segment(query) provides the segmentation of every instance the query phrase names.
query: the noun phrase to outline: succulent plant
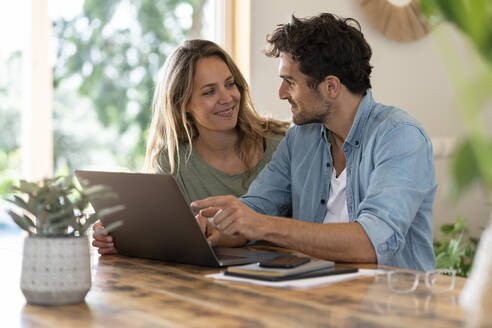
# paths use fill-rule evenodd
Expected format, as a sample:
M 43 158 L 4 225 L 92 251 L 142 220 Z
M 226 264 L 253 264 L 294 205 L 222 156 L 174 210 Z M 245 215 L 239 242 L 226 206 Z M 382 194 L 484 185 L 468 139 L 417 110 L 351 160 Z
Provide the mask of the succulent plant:
M 93 213 L 84 213 L 91 201 L 104 199 L 117 198 L 111 191 L 109 187 L 98 185 L 82 189 L 77 186 L 71 178 L 65 177 L 57 177 L 55 178 L 47 178 L 37 183 L 20 180 L 19 185 L 11 188 L 16 193 L 6 200 L 22 210 L 22 214 L 9 209 L 8 213 L 16 224 L 32 236 L 46 237 L 83 236 L 92 224 L 100 219 L 123 209 L 122 205 L 106 208 Z M 116 221 L 97 233 L 105 233 L 121 225 L 122 221 Z M 85 181 L 80 182 L 85 188 Z

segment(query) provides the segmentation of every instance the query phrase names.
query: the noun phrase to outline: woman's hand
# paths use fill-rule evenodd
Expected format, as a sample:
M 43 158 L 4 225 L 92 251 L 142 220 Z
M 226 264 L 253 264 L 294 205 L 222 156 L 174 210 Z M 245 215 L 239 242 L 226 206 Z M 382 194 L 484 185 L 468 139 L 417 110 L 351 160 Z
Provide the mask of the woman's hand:
M 117 250 L 114 246 L 113 239 L 109 234 L 95 234 L 94 232 L 93 236 L 94 240 L 93 239 L 92 245 L 97 248 L 98 248 L 98 253 L 102 255 L 113 254 L 118 254 Z M 99 230 L 102 230 L 104 227 L 100 221 L 99 221 L 93 225 L 93 229 L 95 233 Z

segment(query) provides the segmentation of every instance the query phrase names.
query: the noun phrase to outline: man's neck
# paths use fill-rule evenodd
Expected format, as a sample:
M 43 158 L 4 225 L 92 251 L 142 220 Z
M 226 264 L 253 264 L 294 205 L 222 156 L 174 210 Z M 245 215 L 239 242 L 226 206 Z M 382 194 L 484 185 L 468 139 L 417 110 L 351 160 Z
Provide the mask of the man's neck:
M 354 95 L 346 92 L 333 103 L 334 108 L 333 111 L 333 116 L 328 120 L 330 121 L 324 123 L 325 127 L 332 132 L 332 142 L 341 147 L 348 136 L 352 127 L 362 96 L 360 95 Z

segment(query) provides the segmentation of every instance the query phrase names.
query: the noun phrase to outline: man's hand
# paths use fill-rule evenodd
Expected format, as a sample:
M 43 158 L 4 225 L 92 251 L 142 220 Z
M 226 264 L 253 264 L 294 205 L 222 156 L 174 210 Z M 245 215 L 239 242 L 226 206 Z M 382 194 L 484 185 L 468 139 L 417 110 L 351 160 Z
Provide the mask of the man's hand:
M 203 216 L 200 213 L 196 215 L 196 218 L 199 224 L 202 231 L 205 235 L 207 238 L 208 243 L 213 247 L 218 245 L 219 243 L 220 236 L 220 232 L 215 226 L 215 225 L 210 222 L 209 223 L 209 219 Z
M 94 239 L 92 243 L 94 247 L 98 248 L 98 253 L 102 255 L 113 254 L 119 254 L 114 246 L 113 239 L 109 234 L 93 234 Z M 93 228 L 94 232 L 95 232 L 104 228 L 104 227 L 100 221 L 99 221 L 93 225 Z
M 203 200 L 193 202 L 191 206 L 196 209 L 200 209 L 200 215 L 205 218 L 209 217 L 213 217 L 213 224 L 223 233 L 227 235 L 234 236 L 243 237 L 250 240 L 258 240 L 263 239 L 261 233 L 263 225 L 264 216 L 256 212 L 245 205 L 237 198 L 232 196 L 219 196 L 215 197 L 210 197 Z

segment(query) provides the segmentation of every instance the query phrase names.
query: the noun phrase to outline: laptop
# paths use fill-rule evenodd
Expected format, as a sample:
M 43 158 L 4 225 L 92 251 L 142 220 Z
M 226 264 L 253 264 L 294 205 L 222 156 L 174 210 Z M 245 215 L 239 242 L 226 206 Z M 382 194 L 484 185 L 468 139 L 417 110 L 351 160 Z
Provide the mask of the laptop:
M 118 199 L 100 200 L 90 202 L 96 211 L 108 207 L 119 205 L 126 206 L 123 210 L 107 216 L 102 219 L 104 226 L 121 219 L 124 224 L 110 233 L 114 239 L 115 245 L 119 253 L 123 255 L 212 267 L 220 267 L 266 261 L 282 255 L 278 253 L 259 251 L 243 248 L 212 248 L 208 243 L 189 205 L 185 200 L 179 188 L 172 175 L 155 174 L 89 171 L 78 170 L 74 172 L 78 180 L 84 180 L 88 183 L 88 187 L 96 185 L 105 185 L 110 187 L 114 193 L 118 195 Z

